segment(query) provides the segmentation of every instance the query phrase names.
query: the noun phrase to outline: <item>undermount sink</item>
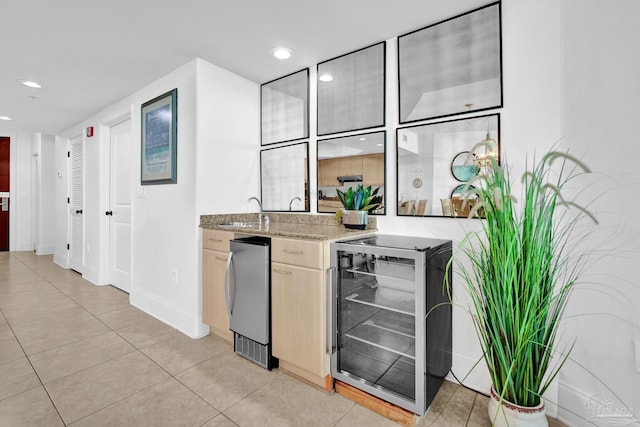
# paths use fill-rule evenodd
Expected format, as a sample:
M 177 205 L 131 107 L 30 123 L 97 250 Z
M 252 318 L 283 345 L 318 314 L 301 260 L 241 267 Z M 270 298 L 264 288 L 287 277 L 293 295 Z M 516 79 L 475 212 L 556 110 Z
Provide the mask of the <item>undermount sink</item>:
M 257 222 L 229 222 L 227 223 L 217 224 L 218 227 L 225 228 L 259 228 L 261 223 Z

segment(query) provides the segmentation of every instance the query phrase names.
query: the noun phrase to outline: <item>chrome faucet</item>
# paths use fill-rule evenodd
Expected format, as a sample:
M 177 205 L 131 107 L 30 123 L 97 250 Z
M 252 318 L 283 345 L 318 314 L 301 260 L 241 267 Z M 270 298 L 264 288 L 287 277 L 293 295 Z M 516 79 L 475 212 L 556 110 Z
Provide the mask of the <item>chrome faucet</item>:
M 258 219 L 259 224 L 262 225 L 263 223 L 263 217 L 264 219 L 265 226 L 269 224 L 269 219 L 268 215 L 263 215 L 262 203 L 261 202 L 257 197 L 251 197 L 247 200 L 249 204 L 252 200 L 255 200 L 258 204 L 259 208 Z
M 301 198 L 296 196 L 297 197 L 295 197 L 290 200 L 289 207 L 289 211 L 293 210 L 292 209 L 292 205 L 293 203 L 296 199 L 301 202 L 302 202 Z

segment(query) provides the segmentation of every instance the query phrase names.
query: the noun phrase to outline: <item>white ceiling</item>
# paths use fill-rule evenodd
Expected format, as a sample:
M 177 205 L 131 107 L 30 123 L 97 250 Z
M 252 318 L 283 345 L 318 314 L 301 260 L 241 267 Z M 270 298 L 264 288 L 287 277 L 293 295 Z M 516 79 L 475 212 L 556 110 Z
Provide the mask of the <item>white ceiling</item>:
M 188 0 L 183 2 L 164 0 L 2 0 L 2 48 L 0 52 L 0 116 L 7 115 L 14 119 L 9 122 L 0 121 L 0 131 L 26 130 L 51 134 L 59 133 L 193 59 L 198 57 L 259 83 L 263 83 L 334 57 L 442 20 L 486 4 L 489 0 L 323 0 Z M 286 61 L 278 61 L 269 54 L 275 46 L 287 46 L 295 51 L 294 57 Z M 30 89 L 18 83 L 18 79 L 32 79 L 44 85 L 44 89 Z

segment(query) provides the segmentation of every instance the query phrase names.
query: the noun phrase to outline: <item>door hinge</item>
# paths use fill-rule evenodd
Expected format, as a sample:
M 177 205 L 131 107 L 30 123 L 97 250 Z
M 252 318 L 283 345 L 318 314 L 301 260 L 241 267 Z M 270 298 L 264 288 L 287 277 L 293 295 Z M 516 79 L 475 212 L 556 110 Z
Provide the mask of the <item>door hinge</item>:
M 70 248 L 70 244 L 68 242 L 67 244 L 67 250 L 71 249 Z
M 68 158 L 70 158 L 70 151 L 68 151 L 67 154 L 68 154 Z
M 67 203 L 70 204 L 70 199 L 71 198 L 67 197 Z

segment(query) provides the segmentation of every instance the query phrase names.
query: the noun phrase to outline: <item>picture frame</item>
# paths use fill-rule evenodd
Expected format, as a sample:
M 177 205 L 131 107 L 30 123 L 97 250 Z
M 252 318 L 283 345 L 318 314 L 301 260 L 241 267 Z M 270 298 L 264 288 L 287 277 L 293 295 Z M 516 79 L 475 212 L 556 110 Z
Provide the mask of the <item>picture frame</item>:
M 503 107 L 502 37 L 501 26 L 501 3 L 498 1 L 397 37 L 398 61 L 399 124 L 403 124 L 499 108 Z
M 141 185 L 177 184 L 177 88 L 176 88 L 142 104 L 141 109 Z

